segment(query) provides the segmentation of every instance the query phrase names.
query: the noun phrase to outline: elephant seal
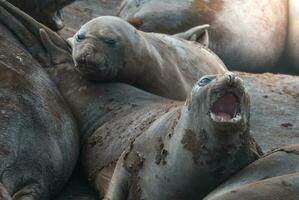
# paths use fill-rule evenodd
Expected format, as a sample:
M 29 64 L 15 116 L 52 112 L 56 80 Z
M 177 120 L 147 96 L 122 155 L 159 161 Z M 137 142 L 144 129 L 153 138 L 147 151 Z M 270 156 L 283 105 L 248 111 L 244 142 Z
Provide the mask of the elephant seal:
M 296 200 L 295 196 L 299 197 L 299 192 L 298 188 L 299 184 L 299 144 L 279 148 L 269 153 L 246 167 L 229 179 L 210 194 L 203 200 L 210 200 L 231 199 L 229 198 L 234 199 L 247 199 L 245 200 L 262 199 L 257 197 L 263 196 L 263 199 L 271 199 L 279 193 L 280 198 L 281 200 L 281 196 Z M 277 190 L 278 184 L 282 185 L 281 190 Z M 249 190 L 253 192 L 248 192 L 252 195 L 246 195 Z M 282 182 L 286 179 L 289 181 Z
M 77 126 L 71 112 L 68 108 L 68 106 L 56 87 L 40 64 L 30 55 L 14 34 L 9 31 L 1 22 L 0 25 L 1 34 L 0 45 L 0 114 L 0 200 L 46 200 L 51 199 L 54 195 L 60 191 L 71 175 L 78 157 L 79 145 L 79 136 Z M 11 19 L 5 8 L 0 5 L 0 20 L 5 20 L 11 24 L 17 24 L 13 17 Z
M 164 34 L 146 33 L 137 30 L 131 25 L 120 18 L 109 16 L 102 16 L 94 19 L 83 25 L 71 40 L 73 58 L 78 71 L 88 78 L 93 80 L 108 81 L 115 80 L 128 83 L 145 90 L 162 96 L 179 100 L 185 100 L 195 82 L 203 75 L 225 73 L 227 69 L 221 60 L 212 52 L 199 43 L 183 40 L 180 38 L 186 38 L 202 42 L 203 44 L 208 45 L 208 35 L 207 31 L 208 25 L 200 26 L 174 36 L 169 36 Z
M 22 10 L 40 22 L 46 25 L 52 29 L 56 31 L 61 29 L 64 27 L 62 11 L 62 8 L 74 1 L 75 0 L 25 0 L 27 1 L 21 0 L 8 0 L 8 3 L 9 2 Z
M 124 0 L 119 12 L 119 16 L 126 20 L 136 27 L 140 30 L 148 32 L 155 32 L 173 34 L 184 31 L 192 27 L 204 24 L 211 24 L 209 31 L 210 35 L 210 47 L 224 62 L 230 70 L 237 70 L 254 72 L 271 71 L 281 56 L 284 50 L 287 36 L 288 16 L 288 1 L 270 0 L 255 0 L 247 1 L 239 0 L 229 1 L 221 0 L 217 1 L 195 0 L 190 1 L 184 0 L 175 0 L 171 1 L 165 0 L 145 0 L 141 1 L 131 0 Z
M 253 140 L 249 135 L 249 98 L 241 80 L 229 72 L 229 74 L 204 76 L 196 83 L 192 90 L 190 99 L 183 105 L 169 106 L 166 102 L 156 108 L 149 109 L 157 112 L 167 105 L 167 111 L 155 117 L 156 120 L 149 124 L 143 133 L 133 139 L 131 143 L 122 154 L 118 160 L 105 198 L 109 200 L 122 199 L 201 199 L 212 189 L 241 168 L 259 157 L 260 152 Z M 103 148 L 100 140 L 98 144 L 94 144 L 93 149 L 88 155 L 99 155 Z M 117 121 L 108 124 L 100 129 L 111 131 L 108 127 L 114 127 L 121 121 L 128 121 L 127 117 L 121 117 Z M 98 182 L 104 177 L 100 170 L 97 175 Z M 96 153 L 92 153 L 96 148 L 102 149 Z M 91 138 L 105 137 L 99 134 Z M 142 109 L 141 113 L 149 114 Z M 113 130 L 110 134 L 116 135 Z M 135 113 L 141 112 L 136 109 Z M 89 143 L 96 140 L 92 139 Z

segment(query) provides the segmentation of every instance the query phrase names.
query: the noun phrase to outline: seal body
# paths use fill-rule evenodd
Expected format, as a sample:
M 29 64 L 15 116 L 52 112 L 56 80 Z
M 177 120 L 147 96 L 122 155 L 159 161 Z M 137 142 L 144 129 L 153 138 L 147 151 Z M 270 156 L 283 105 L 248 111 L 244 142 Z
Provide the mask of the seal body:
M 63 28 L 64 26 L 63 21 L 62 8 L 67 5 L 74 1 L 75 0 L 25 0 L 27 1 L 19 0 L 9 0 L 7 1 L 11 3 L 33 17 L 33 18 L 49 27 L 54 30 L 59 30 Z
M 226 72 L 226 67 L 217 56 L 202 44 L 181 39 L 177 36 L 171 36 L 162 34 L 150 33 L 145 33 L 137 30 L 132 26 L 120 18 L 104 16 L 94 19 L 82 26 L 72 39 L 73 58 L 78 70 L 89 79 L 103 81 L 120 81 L 128 83 L 145 90 L 162 96 L 180 100 L 185 100 L 194 84 L 201 76 L 209 74 L 218 74 Z M 195 29 L 191 34 L 197 39 L 206 34 L 204 29 Z
M 221 76 L 214 76 L 204 77 L 193 87 L 191 98 L 184 106 L 172 106 L 165 111 L 155 117 L 155 121 L 147 123 L 148 127 L 139 136 L 134 138 L 124 151 L 117 163 L 105 199 L 138 199 L 142 198 L 167 199 L 188 199 L 201 198 L 216 185 L 247 164 L 259 157 L 259 150 L 248 133 L 248 97 L 241 85 L 238 78 L 228 74 Z M 98 171 L 97 178 L 97 185 L 100 186 L 100 180 L 104 179 L 107 168 L 103 168 L 103 172 Z M 234 94 L 239 100 L 240 106 L 239 111 L 234 105 Z M 223 110 L 222 104 L 226 104 L 231 109 Z M 153 107 L 149 110 L 156 112 L 162 108 L 161 104 L 156 111 Z M 124 138 L 127 131 L 123 131 L 120 137 Z M 96 143 L 93 149 L 101 148 Z M 127 121 L 127 117 L 121 119 L 121 121 Z M 86 155 L 92 156 L 92 151 Z M 132 113 L 139 113 L 138 109 Z M 115 124 L 120 124 L 118 120 Z M 111 127 L 116 127 L 112 123 Z M 217 93 L 214 89 L 221 92 Z M 114 131 L 109 133 L 113 135 Z
M 226 0 L 214 1 L 195 0 L 189 1 L 145 0 L 146 1 L 125 0 L 120 8 L 119 16 L 125 19 L 139 29 L 148 32 L 156 32 L 172 34 L 180 32 L 201 24 L 211 24 L 209 31 L 210 35 L 210 48 L 222 59 L 229 69 L 254 72 L 269 71 L 273 70 L 273 67 L 281 56 L 284 50 L 287 36 L 288 16 L 288 1 L 270 0 L 254 0 L 245 2 L 241 0 L 233 1 Z
M 77 127 L 73 117 L 67 105 L 54 84 L 41 66 L 25 49 L 12 33 L 0 23 L 1 36 L 0 43 L 0 52 L 1 56 L 0 63 L 0 157 L 0 199 L 6 200 L 13 199 L 26 199 L 45 200 L 49 199 L 59 191 L 67 181 L 71 174 L 77 159 L 79 145 Z M 3 16 L 3 8 L 1 5 L 1 16 Z M 12 18 L 10 24 L 15 22 Z
M 298 172 L 299 168 L 299 153 L 298 155 L 299 145 L 295 145 L 291 146 L 287 146 L 273 151 L 262 158 L 249 165 L 243 169 L 221 185 L 203 200 L 234 199 L 247 199 L 245 200 L 254 199 L 273 199 L 274 197 L 277 199 L 297 199 L 299 196 L 298 186 L 299 182 Z

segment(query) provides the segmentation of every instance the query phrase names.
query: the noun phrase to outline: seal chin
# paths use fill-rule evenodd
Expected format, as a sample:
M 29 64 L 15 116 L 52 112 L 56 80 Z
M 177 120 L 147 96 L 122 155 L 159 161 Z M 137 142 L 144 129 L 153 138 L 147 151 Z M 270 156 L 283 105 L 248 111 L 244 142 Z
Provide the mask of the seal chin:
M 227 92 L 225 92 L 221 94 L 214 94 L 214 100 L 210 108 L 210 119 L 215 123 L 219 125 L 226 125 L 230 126 L 239 124 L 242 120 L 241 107 L 240 99 L 242 98 L 242 94 L 237 94 L 240 92 L 225 91 Z

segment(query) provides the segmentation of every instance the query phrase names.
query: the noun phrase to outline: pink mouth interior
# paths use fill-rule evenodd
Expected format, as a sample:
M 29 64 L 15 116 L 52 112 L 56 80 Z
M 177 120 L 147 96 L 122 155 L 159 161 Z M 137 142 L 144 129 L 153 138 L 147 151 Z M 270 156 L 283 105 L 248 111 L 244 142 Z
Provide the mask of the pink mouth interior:
M 229 121 L 236 116 L 236 115 L 239 111 L 239 104 L 237 98 L 232 94 L 226 94 L 222 96 L 212 105 L 211 110 L 211 112 L 216 116 L 217 120 L 225 122 Z

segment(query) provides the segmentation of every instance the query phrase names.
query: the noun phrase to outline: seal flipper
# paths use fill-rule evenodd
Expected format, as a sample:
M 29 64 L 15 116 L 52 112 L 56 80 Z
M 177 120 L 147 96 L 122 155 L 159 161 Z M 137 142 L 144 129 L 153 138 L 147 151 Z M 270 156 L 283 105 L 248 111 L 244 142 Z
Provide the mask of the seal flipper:
M 129 194 L 130 182 L 130 174 L 124 167 L 124 159 L 127 153 L 125 151 L 121 156 L 118 161 L 112 177 L 111 181 L 109 185 L 108 191 L 106 192 L 105 197 L 103 200 L 126 200 Z
M 59 47 L 54 44 L 48 34 L 44 29 L 40 29 L 40 34 L 42 42 L 46 49 L 51 59 L 52 64 L 57 65 L 63 63 L 69 62 L 71 63 L 73 62 L 70 52 Z
M 176 34 L 173 36 L 180 38 L 191 41 L 195 41 L 201 44 L 206 47 L 210 46 L 209 45 L 209 35 L 207 30 L 210 26 L 207 24 L 203 25 L 202 25 L 194 27 L 184 32 Z
M 6 189 L 3 184 L 0 183 L 0 199 L 3 200 L 12 200 L 11 196 L 9 195 L 7 190 Z
M 33 200 L 35 199 L 34 194 L 35 194 L 34 187 L 33 185 L 28 185 L 22 188 L 13 195 L 13 200 Z

